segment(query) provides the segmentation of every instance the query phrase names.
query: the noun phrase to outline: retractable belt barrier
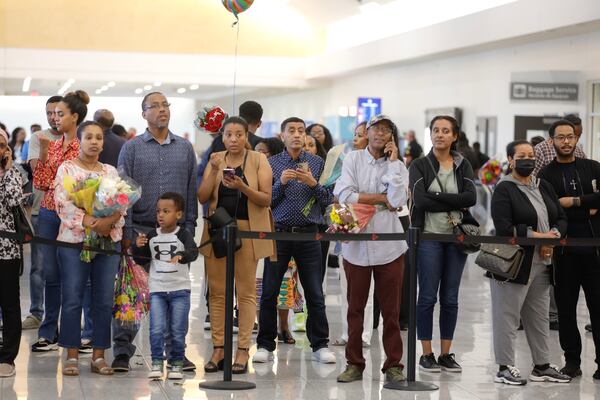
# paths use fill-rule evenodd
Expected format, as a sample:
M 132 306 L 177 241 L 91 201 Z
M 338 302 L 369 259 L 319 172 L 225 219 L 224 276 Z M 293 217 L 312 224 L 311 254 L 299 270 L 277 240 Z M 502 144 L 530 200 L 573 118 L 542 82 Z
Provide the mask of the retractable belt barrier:
M 475 236 L 465 235 L 420 233 L 420 240 L 436 241 L 440 242 L 510 244 L 517 244 L 526 246 L 545 245 L 552 245 L 558 247 L 600 247 L 600 238 L 573 238 L 551 239 L 539 239 L 520 237 L 507 237 L 480 235 Z M 242 231 L 238 230 L 236 236 L 242 239 L 275 240 L 282 241 L 340 241 L 344 242 L 355 241 L 389 241 L 408 240 L 408 233 L 361 233 L 357 234 L 337 233 L 333 234 L 327 233 L 307 233 Z M 124 251 L 110 250 L 86 246 L 81 243 L 72 243 L 35 236 L 25 243 L 33 243 L 53 246 L 87 250 L 108 255 L 129 255 Z M 14 232 L 0 231 L 0 238 L 18 241 L 18 236 Z M 213 240 L 211 239 L 199 245 L 198 249 L 210 244 Z M 146 257 L 139 257 L 144 258 L 151 259 Z

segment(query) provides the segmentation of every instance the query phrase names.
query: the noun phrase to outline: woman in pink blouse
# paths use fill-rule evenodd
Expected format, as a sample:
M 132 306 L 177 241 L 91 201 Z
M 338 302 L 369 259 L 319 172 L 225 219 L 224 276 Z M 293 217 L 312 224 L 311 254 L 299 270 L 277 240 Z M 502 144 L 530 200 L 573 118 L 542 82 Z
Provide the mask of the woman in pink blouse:
M 80 260 L 80 249 L 61 247 L 57 251 L 62 290 L 62 307 L 60 323 L 59 345 L 67 349 L 67 358 L 63 370 L 64 375 L 74 376 L 79 374 L 78 361 L 78 353 L 81 340 L 80 322 L 86 281 L 90 280 L 92 289 L 92 344 L 93 348 L 91 371 L 104 375 L 112 375 L 113 371 L 104 359 L 104 350 L 111 347 L 111 318 L 115 277 L 119 263 L 119 256 L 97 254 L 89 264 Z M 89 228 L 100 236 L 111 238 L 117 248 L 122 237 L 123 215 L 118 212 L 108 217 L 98 218 L 87 215 L 84 210 L 75 206 L 63 186 L 64 178 L 68 176 L 79 181 L 89 176 L 104 177 L 119 177 L 115 167 L 98 162 L 98 158 L 103 146 L 103 130 L 97 123 L 89 121 L 79 125 L 78 134 L 81 138 L 79 154 L 77 158 L 63 162 L 58 169 L 54 183 L 55 203 L 57 212 L 61 222 L 57 240 L 74 243 L 82 243 L 85 235 L 85 228 Z

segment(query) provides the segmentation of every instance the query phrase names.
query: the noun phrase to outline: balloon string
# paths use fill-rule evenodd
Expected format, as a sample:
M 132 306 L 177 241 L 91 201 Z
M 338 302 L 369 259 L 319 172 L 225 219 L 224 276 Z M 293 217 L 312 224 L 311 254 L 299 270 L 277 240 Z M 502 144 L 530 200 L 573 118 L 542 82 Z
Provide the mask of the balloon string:
M 235 45 L 234 63 L 233 86 L 233 94 L 232 115 L 237 115 L 236 108 L 236 94 L 237 72 L 238 50 L 239 34 L 240 28 L 239 19 L 236 14 L 236 22 L 232 26 L 232 27 L 237 25 L 237 29 Z

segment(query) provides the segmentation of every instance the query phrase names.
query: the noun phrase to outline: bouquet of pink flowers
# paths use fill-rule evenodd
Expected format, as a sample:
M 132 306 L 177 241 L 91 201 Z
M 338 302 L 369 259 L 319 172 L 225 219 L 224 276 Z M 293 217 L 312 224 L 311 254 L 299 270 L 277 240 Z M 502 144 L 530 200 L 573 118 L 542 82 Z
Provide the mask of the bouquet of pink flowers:
M 375 213 L 384 209 L 384 207 L 358 203 L 352 204 L 334 204 L 328 207 L 328 214 L 329 226 L 326 232 L 329 233 L 360 233 L 370 221 L 375 214 Z
M 131 257 L 122 256 L 121 260 L 121 264 L 115 285 L 113 315 L 116 321 L 125 326 L 132 328 L 139 326 L 144 316 L 148 314 L 150 303 L 150 297 L 148 283 L 148 275 L 144 269 L 133 261 Z
M 97 217 L 104 217 L 109 216 L 117 212 L 124 212 L 134 204 L 141 196 L 141 187 L 130 178 L 122 176 L 115 177 L 103 177 L 96 192 L 93 207 L 93 215 Z

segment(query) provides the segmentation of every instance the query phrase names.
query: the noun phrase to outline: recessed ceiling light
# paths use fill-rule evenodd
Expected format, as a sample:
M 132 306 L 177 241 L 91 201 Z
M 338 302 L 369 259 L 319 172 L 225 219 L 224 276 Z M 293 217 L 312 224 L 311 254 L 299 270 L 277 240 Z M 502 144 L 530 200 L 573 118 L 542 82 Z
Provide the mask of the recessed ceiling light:
M 23 92 L 28 92 L 30 89 L 32 78 L 31 76 L 27 76 L 24 80 L 23 82 L 22 89 Z
M 142 88 L 147 91 L 152 89 L 152 85 L 146 85 Z
M 193 84 L 189 86 L 190 91 L 191 90 L 195 90 L 199 89 L 199 85 L 197 84 Z
M 108 90 L 109 87 L 107 85 L 103 85 L 101 88 L 102 91 L 104 91 Z
M 58 91 L 57 94 L 62 95 L 68 90 L 75 81 L 73 78 L 69 78 Z
M 102 92 L 102 90 L 100 89 L 96 89 L 95 92 L 97 94 L 101 94 Z
M 111 81 L 107 83 L 107 86 L 111 88 L 115 86 L 117 84 L 113 81 Z
M 135 94 L 140 94 L 144 91 L 143 90 L 142 88 L 138 88 L 134 90 Z
M 157 81 L 153 83 L 153 86 L 158 87 L 162 85 L 163 84 L 159 81 Z
M 177 93 L 182 94 L 186 92 L 186 88 L 180 87 L 182 88 L 178 88 L 177 91 Z

